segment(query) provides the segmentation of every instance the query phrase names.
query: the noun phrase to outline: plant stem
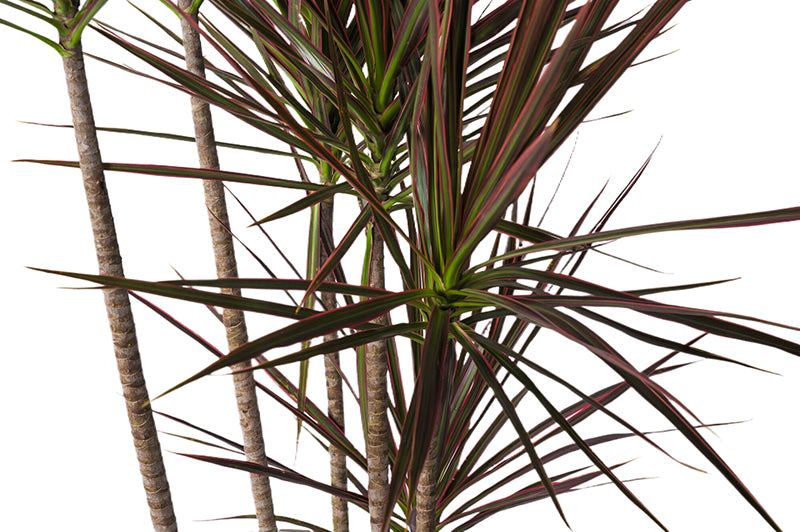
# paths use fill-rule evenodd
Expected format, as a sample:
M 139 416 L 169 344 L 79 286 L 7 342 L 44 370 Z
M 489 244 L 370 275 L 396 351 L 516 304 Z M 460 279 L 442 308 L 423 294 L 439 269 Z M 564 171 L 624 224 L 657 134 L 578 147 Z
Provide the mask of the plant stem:
M 345 427 L 342 379 L 339 368 L 340 358 L 338 352 L 326 355 L 324 359 L 328 405 L 328 414 L 332 421 L 343 431 Z M 329 444 L 331 485 L 336 488 L 347 490 L 347 480 L 346 457 L 344 453 L 333 444 Z M 347 504 L 345 500 L 332 495 L 332 507 L 334 532 L 349 532 L 349 518 Z M 325 235 L 332 235 L 333 205 L 333 200 L 329 199 L 321 203 L 320 208 L 320 238 L 325 240 Z M 336 307 L 336 301 L 335 294 L 324 291 L 321 295 L 322 303 L 327 311 Z M 324 263 L 328 256 L 328 248 L 323 242 L 320 248 L 320 264 Z M 324 337 L 325 342 L 337 339 L 337 333 L 332 333 Z M 333 282 L 333 276 L 329 276 L 329 280 Z
M 246 459 L 251 462 L 267 466 L 260 412 L 256 396 L 254 376 L 250 371 L 237 372 L 251 367 L 250 360 L 232 366 L 235 392 Z M 203 183 L 217 274 L 218 278 L 238 278 L 238 272 L 232 237 L 228 231 L 229 223 L 224 187 L 221 181 L 207 180 Z M 209 104 L 198 98 L 192 96 L 191 101 L 196 143 L 201 166 L 210 169 L 220 169 L 214 134 L 213 124 Z M 258 522 L 259 532 L 277 532 L 269 476 L 251 474 L 250 478 Z M 198 76 L 205 76 L 204 62 L 199 33 L 189 20 L 181 18 L 187 69 Z M 222 315 L 229 351 L 249 341 L 243 312 L 225 308 Z M 241 296 L 240 289 L 221 289 L 226 294 Z M 185 10 L 192 4 L 191 0 L 181 0 L 180 7 Z
M 416 525 L 415 532 L 435 532 L 437 521 L 436 516 L 437 496 L 437 492 L 439 473 L 439 440 L 437 433 L 432 441 L 425 460 L 418 484 L 416 494 Z
M 366 347 L 367 395 L 367 434 L 368 496 L 371 528 L 372 532 L 381 532 L 388 490 L 389 439 L 387 379 L 388 362 L 387 357 L 387 346 L 385 341 L 370 342 Z M 384 254 L 384 245 L 382 236 L 373 223 L 372 230 L 372 243 L 370 255 L 369 287 L 385 289 Z M 385 324 L 387 317 L 383 316 L 372 322 Z
M 155 424 L 150 406 L 143 406 L 149 399 L 142 368 L 134 322 L 127 290 L 106 287 L 103 292 L 126 407 L 154 530 L 161 532 L 176 531 L 177 525 Z M 77 44 L 71 48 L 72 54 L 62 59 L 69 96 L 80 166 L 87 199 L 100 275 L 124 277 L 124 274 L 96 131 L 81 46 Z M 66 45 L 66 37 L 62 37 L 62 45 Z

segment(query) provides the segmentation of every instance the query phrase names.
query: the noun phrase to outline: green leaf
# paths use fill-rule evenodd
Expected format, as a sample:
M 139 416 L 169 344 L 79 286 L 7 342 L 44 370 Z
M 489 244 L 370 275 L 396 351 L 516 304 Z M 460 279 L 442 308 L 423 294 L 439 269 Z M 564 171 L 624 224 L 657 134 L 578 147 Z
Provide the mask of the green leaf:
M 497 185 L 493 187 L 472 219 L 468 219 L 468 225 L 463 229 L 461 238 L 445 273 L 445 282 L 448 287 L 453 287 L 457 286 L 461 272 L 474 250 L 487 234 L 494 229 L 497 223 L 503 216 L 507 208 L 519 195 L 533 176 L 536 170 L 543 162 L 556 125 L 549 127 L 531 144 L 523 152 Z
M 34 10 L 12 1 L 6 0 L 0 0 L 0 5 L 4 5 L 22 12 L 46 23 L 54 27 L 60 33 L 66 31 L 64 25 L 54 14 L 51 10 L 42 5 L 37 2 L 27 2 L 24 0 L 21 2 L 35 8 Z M 3 21 L 3 23 L 21 31 L 28 33 L 30 32 L 22 28 Z
M 342 240 L 328 256 L 325 261 L 314 274 L 314 278 L 309 284 L 303 297 L 306 298 L 313 292 L 318 289 L 323 282 L 340 263 L 342 259 L 366 226 L 370 218 L 371 213 L 369 208 L 365 208 L 361 212 L 342 239 Z
M 419 39 L 419 35 L 427 21 L 423 15 L 426 4 L 425 0 L 411 0 L 407 4 L 395 36 L 390 54 L 386 61 L 386 68 L 381 80 L 380 88 L 378 90 L 378 106 L 381 110 L 387 107 L 396 82 L 397 75 L 401 65 L 405 63 L 408 56 L 413 53 Z
M 75 17 L 70 22 L 71 29 L 65 46 L 69 49 L 74 49 L 81 40 L 82 32 L 95 16 L 99 10 L 103 7 L 107 0 L 87 0 Z
M 51 47 L 63 57 L 69 57 L 72 52 L 65 50 L 61 45 L 46 37 L 10 22 L 0 18 L 0 24 L 7 26 L 32 36 Z
M 297 213 L 314 206 L 334 196 L 335 194 L 349 191 L 353 189 L 348 183 L 326 186 L 308 194 L 299 200 L 282 208 L 270 215 L 260 220 L 251 225 L 258 225 L 270 222 Z

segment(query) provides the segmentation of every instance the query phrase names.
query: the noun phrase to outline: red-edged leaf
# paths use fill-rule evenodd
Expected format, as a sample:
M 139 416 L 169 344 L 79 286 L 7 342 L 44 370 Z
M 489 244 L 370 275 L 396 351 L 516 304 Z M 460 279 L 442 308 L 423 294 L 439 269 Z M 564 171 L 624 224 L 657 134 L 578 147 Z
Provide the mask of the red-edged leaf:
M 366 497 L 319 482 L 298 473 L 290 469 L 282 467 L 271 467 L 251 462 L 208 456 L 180 453 L 175 454 L 217 465 L 247 472 L 252 474 L 263 475 L 302 485 L 336 496 L 366 509 L 367 503 Z
M 796 221 L 800 220 L 800 207 L 789 208 L 766 211 L 737 215 L 643 225 L 613 230 L 609 230 L 591 234 L 546 241 L 541 241 L 542 233 L 538 230 L 506 221 L 498 225 L 498 229 L 517 238 L 537 243 L 536 245 L 523 248 L 493 258 L 492 263 L 531 253 L 548 250 L 574 248 L 590 244 L 614 240 L 619 238 L 664 232 L 668 231 L 746 227 L 777 223 Z
M 272 349 L 306 341 L 345 328 L 353 328 L 384 314 L 398 306 L 435 295 L 432 290 L 420 289 L 380 296 L 365 301 L 315 314 L 283 328 L 237 347 L 226 356 L 168 390 L 158 397 L 165 395 L 218 370 L 251 359 Z
M 333 185 L 324 187 L 308 194 L 299 200 L 285 207 L 280 209 L 272 214 L 253 223 L 252 225 L 259 225 L 291 215 L 316 205 L 323 201 L 332 197 L 336 194 L 351 190 L 350 184 L 346 184 Z
M 282 188 L 308 190 L 319 190 L 324 186 L 313 184 L 255 175 L 202 168 L 179 167 L 173 166 L 120 163 L 103 163 L 104 170 L 121 172 L 172 177 L 225 181 L 271 186 Z M 75 161 L 22 159 L 15 162 L 28 162 L 53 166 L 79 168 L 79 163 Z
M 497 380 L 496 376 L 480 349 L 472 341 L 458 324 L 452 324 L 452 331 L 457 340 L 464 349 L 468 351 L 484 381 L 494 391 L 494 396 L 501 405 L 517 433 L 531 461 L 555 507 L 565 524 L 569 526 L 563 510 L 556 496 L 556 492 L 551 479 L 547 473 L 539 456 L 529 438 L 525 429 L 516 413 L 514 406 L 508 397 L 502 386 Z
M 164 283 L 143 281 L 109 276 L 104 276 L 31 268 L 34 270 L 92 282 L 105 286 L 110 286 L 128 289 L 172 298 L 187 301 L 237 310 L 248 311 L 295 319 L 304 318 L 317 314 L 316 312 L 309 309 L 298 309 L 292 306 L 262 300 L 186 288 Z
M 304 348 L 297 352 L 257 364 L 251 369 L 269 368 L 281 365 L 303 361 L 315 356 L 337 352 L 345 349 L 359 347 L 371 342 L 388 339 L 400 335 L 408 335 L 426 328 L 426 323 L 412 323 L 373 328 L 339 337 L 333 340 Z M 250 371 L 250 367 L 243 371 Z

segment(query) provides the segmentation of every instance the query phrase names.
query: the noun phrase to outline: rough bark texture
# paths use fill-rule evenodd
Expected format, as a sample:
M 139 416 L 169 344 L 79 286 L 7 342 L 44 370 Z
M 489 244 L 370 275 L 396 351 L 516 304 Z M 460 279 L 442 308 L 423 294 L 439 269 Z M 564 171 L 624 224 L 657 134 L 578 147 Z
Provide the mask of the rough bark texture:
M 326 355 L 324 359 L 328 405 L 328 416 L 344 431 L 345 427 L 342 379 L 339 369 L 340 358 L 338 352 Z M 347 490 L 347 482 L 346 455 L 333 444 L 329 445 L 331 485 L 340 489 Z M 349 532 L 349 515 L 346 501 L 336 496 L 332 496 L 332 512 L 334 532 Z M 321 214 L 320 219 L 321 229 L 320 233 L 326 232 L 330 235 L 333 216 L 333 200 L 325 200 L 320 206 Z M 335 294 L 324 291 L 321 295 L 322 302 L 326 310 L 336 308 L 336 301 Z M 321 245 L 320 264 L 324 263 L 327 259 L 328 255 L 326 247 Z M 337 333 L 332 333 L 323 337 L 325 342 L 337 339 Z M 333 276 L 329 276 L 328 281 L 334 281 Z
M 416 497 L 416 525 L 415 532 L 435 532 L 437 522 L 436 515 L 436 505 L 437 501 L 436 492 L 438 483 L 439 471 L 439 445 L 436 437 L 434 437 L 427 455 L 420 477 L 417 488 Z
M 381 532 L 388 490 L 389 440 L 387 377 L 388 364 L 386 341 L 372 342 L 366 346 L 367 398 L 368 423 L 367 431 L 368 493 L 370 520 L 372 532 Z M 379 231 L 373 225 L 369 283 L 370 287 L 385 288 L 384 265 L 384 243 Z M 382 324 L 386 323 L 386 317 L 381 317 L 373 321 Z
M 238 277 L 232 237 L 227 230 L 229 224 L 223 182 L 204 180 L 204 191 L 209 220 L 217 274 L 219 278 Z M 260 412 L 257 400 L 253 372 L 242 372 L 233 375 L 238 410 L 245 454 L 248 461 L 267 466 Z M 191 102 L 196 141 L 201 167 L 219 170 L 219 164 L 210 109 L 208 104 L 198 98 L 192 97 Z M 277 532 L 269 476 L 250 474 L 250 481 L 256 509 L 259 532 Z M 189 21 L 182 19 L 182 27 L 187 68 L 193 73 L 203 77 L 205 72 L 199 33 Z M 223 312 L 223 322 L 226 332 L 228 347 L 232 350 L 248 341 L 244 313 L 226 308 Z M 248 361 L 232 366 L 233 371 L 249 368 L 252 364 Z M 239 289 L 222 289 L 223 294 L 241 295 Z M 181 0 L 180 7 L 187 10 L 191 4 L 191 0 Z
M 158 532 L 175 531 L 177 526 L 153 415 L 149 406 L 143 406 L 149 399 L 142 370 L 134 323 L 127 291 L 120 289 L 104 289 L 103 291 L 121 383 L 132 434 L 154 529 Z M 82 51 L 79 44 L 70 56 L 63 60 L 83 181 L 87 198 L 100 275 L 124 277 L 122 263 L 102 163 L 85 72 Z

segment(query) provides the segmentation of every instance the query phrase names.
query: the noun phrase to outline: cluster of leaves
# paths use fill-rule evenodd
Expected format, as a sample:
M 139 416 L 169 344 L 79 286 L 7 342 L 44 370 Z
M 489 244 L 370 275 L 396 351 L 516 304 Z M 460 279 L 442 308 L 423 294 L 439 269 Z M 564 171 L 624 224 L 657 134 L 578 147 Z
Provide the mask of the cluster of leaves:
M 95 29 L 166 76 L 160 81 L 208 102 L 288 145 L 303 179 L 297 181 L 228 171 L 139 164 L 105 164 L 106 170 L 243 183 L 305 191 L 304 197 L 253 223 L 261 225 L 308 210 L 312 218 L 306 279 L 252 278 L 150 282 L 59 272 L 71 277 L 145 293 L 291 319 L 294 323 L 256 338 L 225 355 L 161 310 L 162 315 L 214 353 L 219 360 L 172 388 L 170 392 L 224 368 L 255 358 L 285 394 L 260 388 L 288 409 L 323 442 L 346 453 L 353 491 L 333 488 L 277 464 L 269 467 L 219 458 L 201 459 L 320 488 L 365 509 L 372 504 L 361 482 L 370 457 L 306 395 L 308 359 L 352 348 L 357 360 L 356 390 L 364 438 L 369 424 L 367 346 L 379 342 L 388 366 L 391 476 L 381 529 L 403 530 L 423 511 L 434 513 L 434 526 L 465 530 L 505 509 L 548 498 L 566 520 L 557 496 L 604 476 L 657 524 L 664 528 L 614 471 L 622 464 L 606 464 L 596 453 L 595 446 L 635 435 L 659 449 L 650 437 L 607 408 L 627 389 L 637 393 L 687 439 L 776 530 L 777 525 L 695 427 L 701 423 L 653 376 L 682 367 L 670 362 L 678 352 L 716 361 L 735 362 L 686 342 L 669 339 L 606 316 L 601 309 L 623 309 L 713 335 L 766 345 L 797 355 L 799 345 L 734 321 L 754 318 L 661 303 L 647 296 L 701 285 L 622 291 L 583 280 L 576 273 L 585 256 L 611 240 L 666 231 L 750 226 L 800 219 L 800 208 L 607 230 L 609 219 L 646 168 L 650 158 L 600 215 L 599 196 L 579 212 L 569 235 L 556 235 L 531 221 L 535 176 L 641 53 L 661 33 L 686 0 L 661 0 L 630 18 L 610 24 L 617 1 L 585 1 L 572 8 L 567 0 L 482 2 L 406 0 L 211 0 L 216 13 L 242 32 L 236 36 L 222 32 L 210 18 L 201 17 L 197 28 L 227 65 L 208 64 L 209 80 L 184 69 L 181 53 L 98 22 Z M 619 383 L 589 394 L 533 360 L 533 341 L 542 330 L 552 331 L 583 348 L 619 375 Z M 670 352 L 646 369 L 638 369 L 592 325 L 606 327 Z M 338 243 L 321 206 L 354 195 L 359 203 Z M 583 439 L 574 426 L 600 411 L 629 432 Z M 368 238 L 360 282 L 347 280 L 341 264 L 362 234 Z M 403 285 L 392 292 L 375 282 L 376 259 L 385 247 Z M 530 428 L 516 410 L 525 397 L 533 397 L 549 416 Z M 552 473 L 552 462 L 571 453 L 582 453 L 594 467 Z M 543 391 L 541 380 L 556 383 L 579 399 L 562 408 Z M 256 289 L 278 294 L 264 299 L 214 293 L 201 288 Z M 490 455 L 489 444 L 508 425 L 517 435 L 514 441 Z M 278 368 L 291 363 L 304 363 L 300 383 L 295 385 Z M 544 455 L 539 446 L 560 433 L 572 442 Z M 420 478 L 433 472 L 432 504 L 422 500 Z M 278 302 L 284 291 L 302 291 L 301 305 Z M 410 358 L 414 387 L 404 386 L 402 358 Z M 322 293 L 336 294 L 336 307 L 315 309 Z M 535 477 L 510 495 L 501 495 L 516 479 Z M 619 43 L 599 55 L 596 45 L 613 39 Z M 181 41 L 166 25 L 146 13 L 169 37 Z M 295 352 L 274 358 L 272 350 L 293 346 Z M 308 167 L 317 169 L 318 183 L 306 176 Z M 56 165 L 75 165 L 65 161 L 38 161 Z M 139 132 L 181 140 L 167 133 Z M 234 149 L 259 149 L 232 143 Z M 522 390 L 512 395 L 512 381 Z

